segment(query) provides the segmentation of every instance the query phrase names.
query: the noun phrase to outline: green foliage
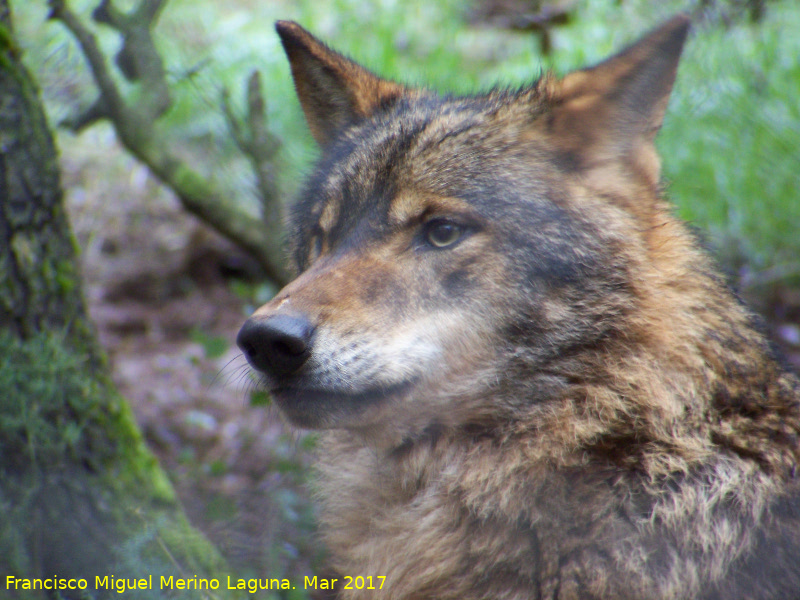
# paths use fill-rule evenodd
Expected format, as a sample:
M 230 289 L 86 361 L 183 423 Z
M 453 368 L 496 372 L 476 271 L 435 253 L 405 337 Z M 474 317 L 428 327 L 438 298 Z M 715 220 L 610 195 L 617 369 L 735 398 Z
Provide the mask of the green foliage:
M 250 392 L 249 398 L 251 406 L 255 407 L 260 406 L 269 406 L 272 401 L 271 397 L 267 391 L 261 389 L 257 389 Z
M 195 328 L 191 332 L 190 336 L 192 341 L 201 345 L 204 350 L 205 358 L 211 360 L 217 359 L 223 356 L 229 347 L 229 343 L 226 337 L 210 335 L 199 329 Z
M 758 25 L 742 23 L 726 31 L 719 29 L 704 31 L 693 40 L 681 72 L 677 92 L 661 137 L 661 145 L 670 194 L 679 205 L 682 216 L 711 231 L 715 242 L 733 265 L 744 263 L 751 269 L 763 270 L 794 262 L 794 275 L 800 276 L 800 160 L 800 68 L 800 41 L 796 34 L 800 21 L 800 9 L 796 3 L 777 2 L 769 5 L 766 20 Z
M 246 302 L 244 309 L 245 314 L 251 314 L 255 309 L 271 300 L 279 290 L 273 282 L 265 282 L 253 283 L 240 280 L 235 280 L 231 282 L 231 289 L 238 297 Z

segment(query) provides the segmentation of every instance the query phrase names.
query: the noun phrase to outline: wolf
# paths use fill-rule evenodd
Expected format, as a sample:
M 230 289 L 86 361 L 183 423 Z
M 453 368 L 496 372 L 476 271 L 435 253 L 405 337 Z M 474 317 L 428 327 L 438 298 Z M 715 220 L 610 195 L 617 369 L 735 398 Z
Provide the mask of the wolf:
M 293 21 L 277 24 L 303 111 L 322 154 L 289 216 L 291 254 L 298 276 L 243 324 L 236 342 L 284 415 L 297 427 L 320 430 L 317 491 L 322 535 L 340 599 L 559 599 L 800 599 L 800 441 L 800 384 L 773 353 L 754 316 L 738 301 L 692 234 L 664 200 L 655 145 L 690 24 L 687 16 L 677 15 L 614 57 L 560 78 L 546 74 L 529 86 L 459 97 L 383 79 L 331 49 Z

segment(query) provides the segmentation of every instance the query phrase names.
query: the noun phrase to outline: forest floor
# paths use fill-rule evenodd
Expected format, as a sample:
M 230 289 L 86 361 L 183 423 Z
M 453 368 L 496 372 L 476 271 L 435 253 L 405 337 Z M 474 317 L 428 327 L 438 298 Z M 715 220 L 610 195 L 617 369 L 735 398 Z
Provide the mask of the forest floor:
M 62 162 L 68 207 L 82 256 L 87 302 L 102 342 L 111 359 L 115 382 L 130 402 L 150 446 L 173 481 L 191 519 L 219 546 L 232 565 L 274 577 L 305 571 L 313 551 L 311 510 L 303 487 L 309 454 L 303 436 L 285 429 L 273 409 L 250 406 L 246 395 L 251 386 L 245 362 L 235 345 L 235 335 L 247 315 L 245 301 L 234 293 L 228 274 L 241 271 L 248 258 L 192 217 L 138 164 L 118 147 L 109 129 L 96 128 L 78 138 L 61 133 L 61 146 L 71 145 Z M 777 287 L 745 295 L 766 317 L 769 331 L 795 369 L 800 370 L 800 289 Z

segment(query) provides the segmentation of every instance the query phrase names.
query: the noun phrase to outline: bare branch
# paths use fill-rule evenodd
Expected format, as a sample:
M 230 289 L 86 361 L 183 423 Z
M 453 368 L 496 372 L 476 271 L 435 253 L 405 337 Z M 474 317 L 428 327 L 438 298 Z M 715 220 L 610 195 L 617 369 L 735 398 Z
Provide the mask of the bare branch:
M 127 25 L 128 17 L 123 13 L 115 8 L 109 0 L 103 0 L 95 9 L 92 14 L 93 18 L 96 22 L 106 24 L 114 28 L 119 30 Z
M 249 153 L 254 168 L 260 180 L 263 219 L 268 222 L 280 221 L 280 205 L 277 201 L 278 195 L 273 167 L 275 155 L 280 147 L 280 141 L 270 133 L 267 126 L 265 101 L 261 91 L 261 77 L 258 71 L 254 69 L 248 81 L 247 92 L 247 104 L 248 108 L 247 121 L 250 133 Z
M 147 20 L 151 23 L 151 28 L 157 20 L 161 10 L 167 0 L 143 0 L 137 11 L 138 19 Z
M 265 233 L 274 246 L 276 253 L 281 251 L 279 246 L 283 220 L 282 206 L 275 179 L 274 159 L 280 146 L 279 140 L 269 132 L 266 117 L 266 103 L 262 94 L 260 73 L 255 69 L 249 78 L 246 91 L 247 111 L 246 120 L 244 124 L 234 115 L 227 90 L 223 91 L 222 106 L 230 131 L 238 147 L 248 158 L 257 177 Z
M 49 18 L 61 21 L 77 40 L 89 64 L 94 79 L 109 113 L 109 118 L 123 120 L 127 116 L 114 111 L 124 111 L 124 104 L 116 86 L 107 68 L 105 60 L 94 36 L 80 21 L 74 13 L 67 8 L 65 0 L 49 0 L 50 12 Z
M 103 0 L 92 13 L 95 21 L 108 25 L 120 33 L 123 39 L 122 47 L 115 57 L 115 61 L 122 74 L 130 81 L 141 81 L 142 99 L 137 109 L 145 117 L 151 120 L 160 117 L 171 105 L 170 91 L 167 83 L 166 74 L 162 59 L 155 47 L 152 36 L 152 28 L 163 4 L 163 0 L 143 0 L 137 9 L 127 14 L 118 10 L 111 0 Z
M 65 0 L 49 0 L 50 18 L 61 21 L 77 40 L 88 62 L 100 94 L 93 106 L 65 123 L 77 131 L 102 118 L 110 119 L 122 144 L 178 196 L 184 207 L 249 252 L 260 262 L 267 276 L 281 286 L 288 278 L 279 244 L 281 223 L 279 195 L 275 186 L 271 162 L 279 145 L 266 129 L 266 118 L 257 78 L 251 76 L 247 144 L 237 142 L 250 159 L 258 178 L 260 194 L 263 200 L 263 219 L 254 217 L 233 201 L 232 194 L 226 193 L 183 162 L 169 150 L 168 134 L 157 127 L 157 118 L 169 108 L 171 101 L 163 62 L 153 43 L 151 28 L 166 0 L 142 0 L 138 7 L 128 14 L 116 9 L 112 0 L 102 0 L 93 13 L 95 20 L 116 29 L 123 36 L 123 47 L 117 57 L 117 64 L 127 79 L 140 82 L 141 99 L 134 105 L 127 105 L 108 68 L 94 36 L 68 7 Z

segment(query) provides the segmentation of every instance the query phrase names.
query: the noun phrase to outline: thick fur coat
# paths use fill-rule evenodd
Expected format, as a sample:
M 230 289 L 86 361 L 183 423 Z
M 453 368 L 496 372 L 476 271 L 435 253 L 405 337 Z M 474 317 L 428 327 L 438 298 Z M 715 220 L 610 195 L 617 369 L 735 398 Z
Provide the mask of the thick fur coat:
M 652 142 L 663 118 L 688 26 L 688 19 L 679 15 L 608 61 L 558 79 L 547 75 L 528 88 L 466 97 L 443 96 L 379 78 L 330 49 L 294 23 L 278 23 L 304 113 L 323 153 L 291 215 L 292 252 L 299 276 L 246 322 L 237 341 L 286 416 L 296 425 L 322 430 L 318 487 L 323 537 L 339 577 L 386 577 L 381 590 L 336 589 L 340 598 L 435 599 L 753 599 L 800 599 L 800 492 L 797 475 L 800 423 L 800 384 L 775 358 L 751 314 L 736 300 L 698 244 L 661 198 L 659 160 Z

